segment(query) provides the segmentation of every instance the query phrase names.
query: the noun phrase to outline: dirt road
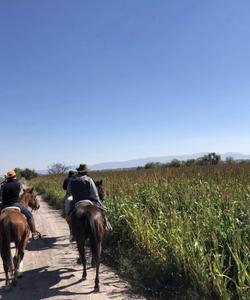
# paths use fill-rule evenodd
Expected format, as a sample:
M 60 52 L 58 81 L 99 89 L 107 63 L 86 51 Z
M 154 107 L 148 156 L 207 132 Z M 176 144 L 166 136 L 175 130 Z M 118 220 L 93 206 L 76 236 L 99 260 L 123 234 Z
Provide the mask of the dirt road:
M 69 233 L 67 225 L 64 219 L 60 216 L 59 212 L 50 208 L 45 201 L 40 200 L 41 207 L 34 215 L 38 229 L 45 236 L 40 240 L 30 241 L 28 248 L 25 253 L 23 271 L 24 269 L 24 277 L 20 278 L 16 287 L 13 287 L 11 291 L 7 292 L 3 291 L 4 279 L 4 274 L 2 266 L 2 261 L 0 261 L 0 299 L 23 300 L 54 299 L 60 300 L 79 299 L 103 300 L 108 299 L 118 300 L 123 299 L 145 299 L 143 297 L 131 294 L 129 284 L 123 281 L 108 267 L 102 264 L 100 268 L 100 293 L 93 293 L 94 281 L 94 271 L 90 268 L 90 257 L 88 257 L 88 277 L 86 281 L 81 281 L 82 267 L 76 264 L 77 253 L 75 243 L 71 244 L 68 239 Z

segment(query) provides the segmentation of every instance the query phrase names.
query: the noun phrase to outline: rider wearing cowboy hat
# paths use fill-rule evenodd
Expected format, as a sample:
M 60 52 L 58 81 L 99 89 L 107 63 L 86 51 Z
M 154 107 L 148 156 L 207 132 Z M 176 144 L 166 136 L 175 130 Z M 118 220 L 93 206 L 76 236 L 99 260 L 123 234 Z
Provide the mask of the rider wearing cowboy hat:
M 95 203 L 93 204 L 104 211 L 104 207 L 102 203 L 99 198 L 98 192 L 95 184 L 93 180 L 88 174 L 89 170 L 86 164 L 80 164 L 78 168 L 75 170 L 77 170 L 77 174 L 75 176 L 71 177 L 69 181 L 67 190 L 67 194 L 72 194 L 73 198 L 72 206 L 71 207 L 70 211 L 71 213 L 73 209 L 75 204 L 80 201 L 86 199 L 90 200 Z
M 28 223 L 31 230 L 33 239 L 37 239 L 37 238 L 41 237 L 41 234 L 37 231 L 35 226 L 34 219 L 31 212 L 25 207 L 20 204 L 19 193 L 20 195 L 21 189 L 21 184 L 16 178 L 16 174 L 14 170 L 11 170 L 7 172 L 6 179 L 2 186 L 2 202 L 1 209 L 11 206 L 14 206 L 20 208 L 21 212 L 22 213 L 26 216 L 27 220 Z

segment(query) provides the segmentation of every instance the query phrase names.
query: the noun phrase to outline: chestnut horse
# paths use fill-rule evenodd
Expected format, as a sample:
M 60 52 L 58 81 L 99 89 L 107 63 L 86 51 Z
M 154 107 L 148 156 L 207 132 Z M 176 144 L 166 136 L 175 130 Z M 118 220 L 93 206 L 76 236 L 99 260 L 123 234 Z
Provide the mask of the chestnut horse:
M 10 287 L 11 282 L 15 285 L 17 281 L 17 277 L 21 275 L 20 270 L 22 260 L 24 256 L 24 250 L 26 249 L 30 233 L 30 229 L 26 219 L 24 215 L 20 213 L 20 209 L 15 207 L 9 207 L 2 210 L 0 217 L 0 250 L 4 268 L 6 280 L 5 287 L 9 291 Z M 28 189 L 23 192 L 21 199 L 21 204 L 27 207 L 29 205 L 33 209 L 38 209 L 39 205 L 37 201 L 36 196 L 33 189 Z M 12 258 L 10 245 L 11 241 L 15 243 L 15 254 L 12 260 Z
M 86 281 L 87 274 L 86 267 L 85 246 L 85 242 L 89 237 L 92 256 L 92 267 L 96 266 L 96 273 L 94 291 L 98 293 L 100 289 L 99 284 L 99 275 L 100 259 L 102 248 L 102 242 L 105 231 L 106 222 L 102 211 L 98 208 L 93 205 L 89 205 L 87 206 L 80 206 L 75 209 L 71 216 L 72 233 L 76 240 L 79 253 L 83 266 L 83 270 L 82 279 Z M 102 181 L 97 181 L 95 182 L 98 192 L 101 201 L 103 201 L 105 196 L 105 191 L 102 184 Z
M 29 206 L 32 210 L 38 210 L 40 207 L 39 203 L 37 199 L 37 195 L 34 190 L 33 186 L 32 188 L 23 189 L 23 192 L 20 198 L 20 202 L 24 207 L 28 207 Z

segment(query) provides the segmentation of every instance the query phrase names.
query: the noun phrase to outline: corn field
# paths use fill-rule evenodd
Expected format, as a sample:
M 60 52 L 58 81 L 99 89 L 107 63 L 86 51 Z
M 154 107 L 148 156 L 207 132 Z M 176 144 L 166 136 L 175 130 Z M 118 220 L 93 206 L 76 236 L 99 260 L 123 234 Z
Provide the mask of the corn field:
M 97 172 L 90 174 L 96 179 L 103 179 L 107 194 L 105 201 L 108 218 L 113 227 L 112 231 L 106 234 L 104 249 L 105 255 L 112 264 L 125 276 L 135 283 L 154 299 L 250 299 L 250 164 L 231 164 L 214 166 L 199 166 L 175 168 L 161 168 L 153 170 L 140 170 Z M 30 184 L 34 185 L 39 193 L 44 194 L 45 198 L 55 207 L 60 208 L 60 202 L 65 193 L 62 189 L 63 175 L 43 176 L 33 179 Z

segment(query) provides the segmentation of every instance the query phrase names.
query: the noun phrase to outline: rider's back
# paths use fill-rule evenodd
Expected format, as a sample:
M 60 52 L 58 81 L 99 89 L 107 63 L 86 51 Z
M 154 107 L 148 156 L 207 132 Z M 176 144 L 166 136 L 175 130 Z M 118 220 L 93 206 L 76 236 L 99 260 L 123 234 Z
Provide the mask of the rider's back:
M 70 182 L 73 199 L 74 203 L 75 203 L 81 200 L 89 199 L 90 195 L 90 183 L 88 179 L 88 176 L 84 175 L 86 176 L 76 176 L 72 178 Z
M 21 189 L 21 185 L 17 180 L 13 180 L 6 183 L 2 186 L 2 202 L 4 206 L 10 206 L 17 202 L 19 202 L 19 194 Z

